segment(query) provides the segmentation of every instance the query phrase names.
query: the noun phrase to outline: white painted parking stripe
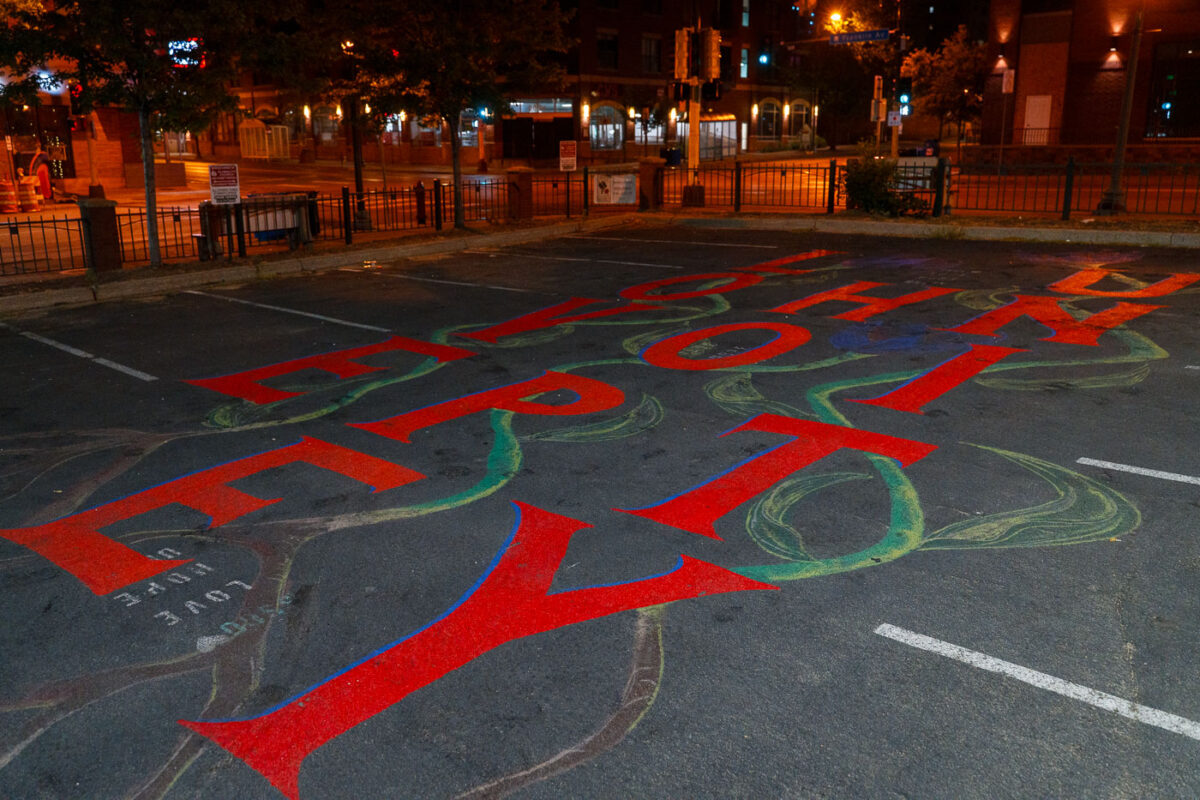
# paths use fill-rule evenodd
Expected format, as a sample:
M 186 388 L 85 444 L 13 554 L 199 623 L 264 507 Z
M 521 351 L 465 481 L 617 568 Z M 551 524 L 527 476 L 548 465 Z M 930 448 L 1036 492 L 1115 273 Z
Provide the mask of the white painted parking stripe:
M 364 324 L 284 307 L 261 303 L 194 290 L 187 290 L 185 293 L 222 300 L 229 302 L 302 316 L 345 326 L 388 333 L 392 332 L 387 328 Z
M 578 262 L 601 263 L 678 270 L 687 268 L 682 266 L 656 263 L 624 261 L 620 260 L 600 259 L 544 255 L 516 252 L 506 251 L 502 254 L 515 257 L 539 260 L 546 260 Z
M 1124 472 L 1184 483 L 1200 485 L 1200 477 L 1191 476 L 1105 461 L 1087 458 L 1079 458 L 1076 463 L 1084 465 Z
M 144 381 L 149 382 L 157 380 L 155 376 L 120 364 L 104 358 L 98 357 L 93 354 L 40 335 L 24 331 L 16 331 L 20 335 L 31 340 L 50 346 L 75 356 L 86 359 Z
M 879 635 L 918 649 L 934 653 L 980 669 L 1000 674 L 1028 684 L 1096 707 L 1144 724 L 1155 726 L 1200 741 L 1200 723 L 1071 682 L 972 650 L 888 624 L 882 624 L 873 631 Z
M 474 283 L 414 276 L 400 273 L 381 273 L 382 277 L 394 278 L 404 280 L 462 286 L 474 288 L 482 288 L 520 293 L 543 294 L 553 294 L 547 292 L 518 288 Z
M 1184 368 L 1186 369 L 1195 370 L 1200 370 L 1200 365 L 1188 365 Z
M 640 243 L 648 243 L 682 245 L 691 245 L 707 247 L 728 247 L 762 249 L 779 249 L 780 246 L 771 245 L 724 243 L 698 241 L 664 240 L 633 238 L 594 236 L 581 236 L 566 237 L 565 238 L 607 241 L 616 241 L 635 244 Z

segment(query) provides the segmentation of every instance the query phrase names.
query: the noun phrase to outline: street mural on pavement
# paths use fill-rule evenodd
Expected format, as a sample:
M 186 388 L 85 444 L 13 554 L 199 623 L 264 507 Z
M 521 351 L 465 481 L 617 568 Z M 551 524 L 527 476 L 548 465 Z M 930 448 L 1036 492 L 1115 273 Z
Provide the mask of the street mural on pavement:
M 790 582 L 885 565 L 919 551 L 1076 545 L 1114 539 L 1138 528 L 1140 513 L 1129 499 L 1098 481 L 1028 454 L 963 441 L 981 457 L 1023 469 L 1040 503 L 966 518 L 931 530 L 908 468 L 939 447 L 854 423 L 864 406 L 915 416 L 968 382 L 996 393 L 1109 389 L 1136 386 L 1167 353 L 1137 330 L 1139 319 L 1163 307 L 1174 293 L 1200 291 L 1200 274 L 1169 274 L 1143 280 L 1120 271 L 1137 253 L 1028 254 L 1027 261 L 1061 269 L 1063 278 L 1034 293 L 1009 285 L 986 290 L 846 280 L 842 274 L 867 267 L 905 269 L 903 259 L 844 260 L 836 251 L 812 250 L 746 267 L 672 277 L 627 287 L 611 298 L 572 298 L 517 317 L 432 331 L 426 339 L 394 336 L 373 344 L 188 382 L 220 399 L 200 428 L 184 433 L 100 430 L 7 437 L 3 472 L 9 501 L 65 464 L 90 463 L 90 476 L 61 491 L 21 527 L 0 531 L 0 536 L 25 550 L 0 562 L 9 576 L 49 564 L 87 588 L 96 600 L 137 614 L 157 607 L 147 622 L 168 631 L 196 617 L 210 621 L 210 632 L 180 656 L 118 665 L 0 697 L 0 713 L 9 718 L 0 771 L 81 708 L 148 682 L 207 675 L 212 693 L 179 728 L 166 762 L 146 765 L 144 780 L 125 793 L 136 798 L 164 797 L 207 747 L 220 746 L 290 798 L 304 796 L 301 766 L 314 750 L 508 641 L 628 610 L 636 613 L 628 675 L 620 703 L 599 718 L 593 734 L 521 770 L 477 786 L 462 797 L 497 797 L 576 766 L 619 744 L 653 707 L 664 674 L 663 621 L 672 603 L 720 593 L 786 591 Z M 323 536 L 448 512 L 503 492 L 525 468 L 525 449 L 637 443 L 673 413 L 663 399 L 637 387 L 648 373 L 703 373 L 709 413 L 728 416 L 729 429 L 712 444 L 729 456 L 689 486 L 664 469 L 654 504 L 612 510 L 697 536 L 726 541 L 732 519 L 761 553 L 757 560 L 730 569 L 682 554 L 672 570 L 623 583 L 556 590 L 552 588 L 574 534 L 597 524 L 511 497 L 510 535 L 465 594 L 442 615 L 332 672 L 306 690 L 265 709 L 249 707 L 268 657 L 268 632 L 303 603 L 289 576 L 301 551 Z M 311 436 L 305 423 L 353 413 L 360 403 L 487 353 L 514 352 L 565 339 L 586 328 L 602 328 L 616 347 L 599 357 L 545 365 L 535 377 L 352 423 L 354 448 Z M 441 426 L 470 418 L 491 429 L 482 477 L 469 486 L 406 503 L 406 491 L 437 479 L 381 455 L 371 441 L 426 446 Z M 876 542 L 833 556 L 807 542 L 801 519 L 823 493 L 848 483 L 881 485 L 890 511 Z M 351 479 L 372 502 L 303 518 L 279 519 L 261 513 L 290 491 L 286 482 L 267 495 L 233 487 L 233 482 L 258 477 L 257 487 L 270 485 L 275 469 L 299 463 Z M 166 444 L 266 429 L 278 432 L 279 446 L 175 475 L 144 466 Z M 745 321 L 724 321 L 738 292 L 761 284 L 792 289 L 796 298 Z M 1044 325 L 1046 342 L 1070 345 L 1071 359 L 1003 345 L 1005 327 L 1019 320 Z M 806 362 L 807 321 L 819 317 L 846 322 L 830 339 L 837 354 Z M 243 549 L 256 562 L 251 574 L 233 575 L 206 563 L 203 550 L 210 545 Z M 962 321 L 944 329 L 907 321 L 904 311 L 937 305 L 956 310 Z M 773 395 L 765 380 L 794 373 L 821 377 L 802 394 Z M 191 527 L 156 527 L 161 513 L 182 507 L 193 511 Z M 386 368 L 362 361 L 384 353 L 410 354 L 417 366 Z M 853 452 L 861 468 L 849 471 L 822 468 L 829 455 Z M 746 458 L 737 442 L 753 433 L 777 443 Z M 940 364 L 918 370 L 899 367 L 913 353 L 937 354 Z M 623 388 L 594 375 L 629 374 Z M 99 504 L 94 501 L 132 483 L 136 488 Z M 558 423 L 533 429 L 525 422 L 539 416 Z

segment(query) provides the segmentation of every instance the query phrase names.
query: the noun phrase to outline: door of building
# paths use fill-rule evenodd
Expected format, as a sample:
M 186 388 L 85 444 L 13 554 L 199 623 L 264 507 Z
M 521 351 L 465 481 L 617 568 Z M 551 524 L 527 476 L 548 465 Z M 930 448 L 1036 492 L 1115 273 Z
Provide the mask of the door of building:
M 1022 143 L 1026 145 L 1047 145 L 1050 141 L 1052 95 L 1028 95 L 1026 99 Z

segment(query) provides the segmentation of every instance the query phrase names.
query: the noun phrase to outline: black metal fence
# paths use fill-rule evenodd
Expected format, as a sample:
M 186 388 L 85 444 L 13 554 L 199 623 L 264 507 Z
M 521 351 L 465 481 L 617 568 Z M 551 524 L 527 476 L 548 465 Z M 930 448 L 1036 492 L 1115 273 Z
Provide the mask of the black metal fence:
M 159 247 L 162 259 L 228 258 L 315 241 L 354 241 L 370 234 L 422 229 L 439 230 L 454 221 L 454 185 L 437 180 L 425 185 L 355 193 L 346 188 L 339 194 L 298 193 L 248 196 L 237 206 L 156 209 Z M 944 161 L 912 159 L 896 169 L 893 188 L 924 200 L 930 212 L 945 211 L 1045 214 L 1068 219 L 1074 214 L 1094 214 L 1110 189 L 1112 164 L 1056 164 L 950 165 Z M 831 214 L 846 206 L 844 179 L 846 167 L 832 160 L 706 164 L 695 170 L 677 167 L 658 170 L 653 187 L 640 187 L 639 194 L 669 206 L 697 206 L 733 210 L 785 210 Z M 577 216 L 591 212 L 587 169 L 577 173 L 533 174 L 527 184 L 507 178 L 466 179 L 462 186 L 462 205 L 466 222 L 492 222 L 531 215 Z M 84 220 L 72 214 L 8 219 L 0 233 L 0 275 L 61 271 L 88 267 Z M 1122 171 L 1123 208 L 1130 213 L 1149 215 L 1200 215 L 1200 164 L 1129 164 Z M 116 214 L 121 264 L 149 263 L 145 209 L 121 209 Z M 518 185 L 529 185 L 528 197 Z
M 82 222 L 78 216 L 54 215 L 46 217 L 32 217 L 23 219 L 9 218 L 3 223 L 5 229 L 0 232 L 0 275 L 14 275 L 43 272 L 53 272 L 87 268 Z

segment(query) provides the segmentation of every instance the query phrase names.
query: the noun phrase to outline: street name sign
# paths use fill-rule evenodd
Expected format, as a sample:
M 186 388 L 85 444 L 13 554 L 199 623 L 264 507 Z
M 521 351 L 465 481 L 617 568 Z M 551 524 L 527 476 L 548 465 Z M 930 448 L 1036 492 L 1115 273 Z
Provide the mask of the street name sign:
M 830 43 L 835 45 L 887 40 L 891 32 L 887 29 L 877 29 L 873 30 L 859 31 L 836 34 L 832 34 L 830 38 Z

